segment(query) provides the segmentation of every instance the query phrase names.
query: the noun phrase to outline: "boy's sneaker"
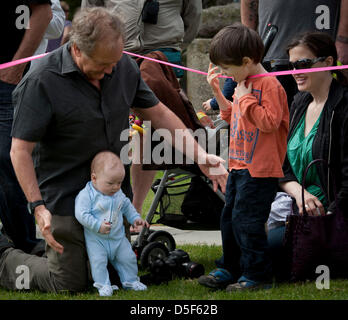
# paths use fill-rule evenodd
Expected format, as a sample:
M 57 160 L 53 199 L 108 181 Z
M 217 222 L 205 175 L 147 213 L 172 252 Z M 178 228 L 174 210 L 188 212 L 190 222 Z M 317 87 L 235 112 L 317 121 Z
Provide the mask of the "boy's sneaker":
M 252 290 L 271 289 L 272 287 L 272 283 L 262 282 L 258 282 L 251 280 L 248 279 L 244 277 L 241 277 L 238 281 L 237 283 L 231 284 L 226 287 L 226 291 L 229 292 L 235 292 L 247 290 Z
M 0 232 L 0 258 L 3 253 L 4 252 L 9 248 L 15 248 L 14 244 L 10 238 L 6 235 Z
M 123 288 L 127 290 L 131 290 L 140 291 L 147 290 L 147 286 L 139 281 L 136 281 L 132 282 L 123 282 L 122 284 Z
M 222 289 L 226 288 L 229 284 L 233 283 L 233 278 L 229 271 L 225 269 L 221 268 L 217 268 L 212 271 L 207 275 L 203 275 L 198 278 L 198 282 L 202 285 L 210 288 L 217 289 Z

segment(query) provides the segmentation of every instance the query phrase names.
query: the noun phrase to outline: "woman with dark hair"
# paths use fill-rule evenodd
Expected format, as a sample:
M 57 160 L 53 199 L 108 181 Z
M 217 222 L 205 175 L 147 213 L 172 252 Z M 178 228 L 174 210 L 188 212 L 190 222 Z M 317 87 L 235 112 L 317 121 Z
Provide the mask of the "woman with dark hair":
M 309 215 L 324 215 L 329 211 L 333 211 L 336 205 L 342 210 L 348 207 L 348 90 L 346 80 L 341 72 L 321 71 L 323 72 L 303 73 L 294 75 L 299 92 L 294 98 L 290 111 L 290 125 L 288 138 L 287 153 L 283 167 L 285 177 L 280 180 L 280 188 L 285 192 L 278 192 L 273 204 L 268 222 L 268 238 L 274 263 L 273 267 L 276 275 L 285 275 L 286 269 L 284 250 L 282 243 L 284 236 L 286 216 L 295 210 L 302 214 L 303 208 L 301 193 L 302 176 L 305 169 L 312 160 L 319 159 L 324 159 L 328 162 L 334 177 L 337 188 L 337 204 L 334 200 L 333 187 L 333 181 L 329 178 L 327 169 L 321 165 L 311 167 L 305 182 L 304 205 Z M 337 53 L 334 41 L 326 34 L 318 32 L 303 34 L 294 40 L 287 48 L 291 69 L 299 69 L 333 66 L 337 65 Z

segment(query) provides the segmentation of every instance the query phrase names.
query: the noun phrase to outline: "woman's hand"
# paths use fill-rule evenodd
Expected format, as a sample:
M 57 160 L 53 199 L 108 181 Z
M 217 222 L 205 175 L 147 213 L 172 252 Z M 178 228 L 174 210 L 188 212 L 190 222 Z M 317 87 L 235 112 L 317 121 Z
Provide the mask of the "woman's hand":
M 308 191 L 304 190 L 304 194 L 305 208 L 308 215 L 313 216 L 325 215 L 325 210 L 323 205 L 319 200 L 319 199 L 310 193 Z M 302 197 L 300 193 L 295 199 L 296 199 L 296 203 L 299 209 L 299 214 L 303 216 L 303 208 Z

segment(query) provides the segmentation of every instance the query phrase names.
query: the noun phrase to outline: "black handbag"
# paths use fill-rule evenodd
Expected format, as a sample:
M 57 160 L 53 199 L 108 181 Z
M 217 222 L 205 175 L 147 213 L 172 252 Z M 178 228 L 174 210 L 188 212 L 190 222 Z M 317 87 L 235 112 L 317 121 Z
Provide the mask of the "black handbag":
M 318 266 L 324 265 L 329 267 L 331 277 L 346 277 L 348 274 L 348 225 L 338 205 L 334 212 L 329 212 L 324 216 L 309 216 L 304 205 L 304 184 L 309 168 L 313 165 L 319 162 L 323 163 L 327 166 L 326 160 L 318 159 L 311 162 L 307 167 L 303 175 L 302 184 L 302 193 L 303 215 L 295 214 L 291 214 L 287 217 L 284 244 L 288 255 L 291 281 L 300 281 L 308 279 L 313 279 L 317 277 L 316 270 Z M 334 183 L 334 192 L 335 202 L 337 205 L 337 195 L 335 181 Z M 330 170 L 329 171 L 332 178 Z

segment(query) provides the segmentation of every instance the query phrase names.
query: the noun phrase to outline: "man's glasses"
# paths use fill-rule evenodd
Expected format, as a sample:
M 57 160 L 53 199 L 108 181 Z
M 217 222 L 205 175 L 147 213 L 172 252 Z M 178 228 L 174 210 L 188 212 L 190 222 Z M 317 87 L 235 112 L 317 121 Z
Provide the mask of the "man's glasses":
M 307 69 L 312 67 L 315 63 L 324 61 L 327 57 L 317 57 L 319 58 L 311 59 L 301 59 L 294 62 L 289 62 L 289 67 L 291 70 L 294 69 Z

